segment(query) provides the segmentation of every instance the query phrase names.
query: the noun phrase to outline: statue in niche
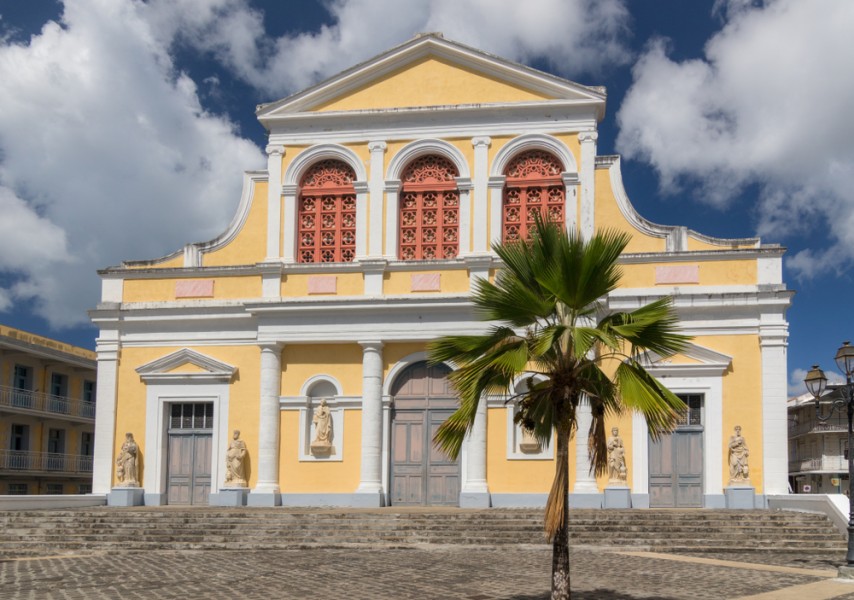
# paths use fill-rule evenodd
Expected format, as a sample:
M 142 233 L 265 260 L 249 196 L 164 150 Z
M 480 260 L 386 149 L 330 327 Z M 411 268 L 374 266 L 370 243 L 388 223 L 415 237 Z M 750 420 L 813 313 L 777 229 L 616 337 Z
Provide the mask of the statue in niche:
M 315 436 L 311 444 L 311 453 L 314 455 L 329 455 L 332 451 L 331 439 L 332 437 L 332 424 L 331 413 L 325 399 L 321 399 L 319 406 L 315 409 L 312 422 L 315 427 Z
M 539 453 L 541 450 L 540 442 L 536 439 L 532 430 L 523 426 L 521 428 L 522 436 L 519 445 L 519 449 L 522 453 L 529 454 Z
M 226 468 L 225 487 L 232 488 L 243 488 L 247 486 L 245 467 L 245 461 L 247 450 L 245 442 L 239 438 L 240 434 L 240 430 L 234 430 L 232 440 L 229 444 L 226 455 Z
M 740 485 L 749 484 L 749 469 L 748 465 L 749 451 L 744 438 L 741 434 L 742 426 L 736 425 L 734 429 L 734 435 L 731 436 L 728 444 L 729 450 L 730 485 Z
M 613 427 L 611 431 L 612 436 L 607 442 L 609 477 L 609 485 L 623 486 L 627 486 L 627 471 L 624 442 L 619 435 L 619 431 L 617 427 Z
M 127 433 L 125 441 L 122 445 L 120 452 L 116 460 L 116 476 L 119 487 L 139 487 L 137 459 L 138 455 L 138 447 L 133 437 L 133 433 Z

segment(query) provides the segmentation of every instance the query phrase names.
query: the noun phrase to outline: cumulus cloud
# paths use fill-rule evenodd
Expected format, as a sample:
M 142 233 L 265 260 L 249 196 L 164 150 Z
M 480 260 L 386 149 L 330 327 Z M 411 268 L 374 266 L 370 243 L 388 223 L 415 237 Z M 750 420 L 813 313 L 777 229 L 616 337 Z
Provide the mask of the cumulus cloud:
M 854 196 L 850 193 L 854 172 L 854 125 L 850 104 L 854 94 L 854 71 L 849 62 L 854 53 L 854 3 L 847 0 L 718 1 L 716 9 L 726 20 L 723 28 L 706 43 L 704 58 L 677 62 L 668 57 L 667 40 L 653 40 L 633 69 L 633 83 L 617 116 L 620 127 L 617 147 L 625 156 L 649 162 L 658 172 L 663 191 L 674 193 L 696 184 L 704 200 L 724 207 L 750 185 L 759 187 L 758 233 L 779 239 L 816 231 L 826 232 L 827 246 L 800 251 L 788 263 L 803 278 L 854 264 Z
M 85 310 L 97 303 L 99 284 L 95 269 L 131 258 L 157 257 L 181 246 L 184 242 L 211 238 L 226 227 L 239 198 L 242 169 L 263 167 L 263 155 L 255 145 L 239 136 L 230 120 L 203 111 L 192 79 L 177 70 L 144 11 L 145 6 L 132 0 L 66 0 L 61 23 L 50 22 L 26 43 L 0 43 L 0 211 L 0 273 L 9 284 L 0 291 L 0 309 L 26 300 L 55 327 L 86 322 Z
M 795 368 L 790 373 L 788 385 L 788 397 L 799 396 L 808 392 L 804 383 L 804 379 L 809 371 L 807 369 Z M 828 383 L 832 385 L 840 385 L 845 383 L 844 377 L 835 371 L 825 371 L 825 375 L 828 379 Z
M 398 44 L 422 31 L 441 31 L 448 38 L 522 62 L 545 61 L 557 72 L 566 75 L 595 72 L 604 66 L 628 62 L 629 54 L 622 40 L 628 35 L 629 14 L 623 0 L 529 0 L 524 3 L 504 3 L 498 11 L 493 0 L 424 0 L 401 2 L 397 0 L 332 0 L 326 4 L 332 20 L 317 31 L 273 38 L 265 34 L 262 13 L 250 7 L 246 0 L 151 0 L 147 6 L 148 17 L 163 40 L 174 40 L 213 54 L 239 77 L 266 94 L 278 96 L 299 90 Z

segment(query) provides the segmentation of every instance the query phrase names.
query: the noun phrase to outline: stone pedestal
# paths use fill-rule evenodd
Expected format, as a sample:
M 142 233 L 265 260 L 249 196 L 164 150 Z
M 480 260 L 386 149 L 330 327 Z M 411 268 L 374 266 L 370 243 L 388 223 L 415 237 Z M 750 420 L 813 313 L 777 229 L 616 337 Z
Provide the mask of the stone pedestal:
M 570 493 L 568 499 L 569 507 L 578 509 L 593 508 L 598 509 L 603 507 L 603 495 L 600 493 Z
M 277 491 L 260 491 L 252 490 L 247 497 L 247 506 L 268 507 L 281 506 L 281 494 Z
M 733 485 L 725 488 L 725 501 L 727 509 L 755 509 L 755 489 L 751 486 L 737 486 Z
M 604 508 L 609 509 L 627 509 L 632 507 L 630 487 L 618 487 L 609 487 L 604 490 Z
M 854 583 L 854 567 L 844 565 L 838 567 L 837 579 L 849 580 L 849 582 Z
M 460 493 L 460 508 L 489 508 L 491 504 L 490 494 L 487 492 L 473 492 L 465 491 Z
M 385 504 L 383 491 L 361 491 L 357 490 L 352 497 L 352 506 L 359 508 L 372 508 L 383 507 Z
M 143 506 L 144 489 L 137 487 L 123 487 L 121 488 L 113 488 L 107 495 L 107 502 L 108 506 L 126 507 L 133 506 Z
M 247 505 L 249 490 L 248 488 L 225 488 L 216 493 L 211 493 L 209 497 L 209 505 L 214 506 L 239 507 Z

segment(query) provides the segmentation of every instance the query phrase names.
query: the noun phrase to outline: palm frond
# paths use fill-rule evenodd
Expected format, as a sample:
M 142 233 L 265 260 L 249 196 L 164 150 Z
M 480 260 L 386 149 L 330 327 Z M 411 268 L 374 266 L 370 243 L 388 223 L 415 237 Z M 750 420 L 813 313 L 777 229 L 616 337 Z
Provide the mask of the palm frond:
M 659 382 L 638 363 L 632 360 L 627 360 L 619 365 L 616 370 L 615 376 L 622 402 L 626 407 L 637 411 L 644 415 L 652 439 L 658 439 L 662 434 L 672 431 L 677 422 L 680 412 L 685 410 L 685 403 Z

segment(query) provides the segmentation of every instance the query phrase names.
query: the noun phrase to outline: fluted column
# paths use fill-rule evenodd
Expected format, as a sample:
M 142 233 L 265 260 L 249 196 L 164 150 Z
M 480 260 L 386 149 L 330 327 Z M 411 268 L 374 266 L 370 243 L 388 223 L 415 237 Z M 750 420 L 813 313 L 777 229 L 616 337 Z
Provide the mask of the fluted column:
M 280 414 L 279 402 L 281 386 L 281 343 L 261 344 L 260 379 L 260 416 L 258 434 L 258 453 L 256 461 L 258 475 L 256 485 L 248 497 L 248 505 L 253 506 L 278 506 L 281 502 L 279 483 L 279 460 Z
M 467 440 L 466 480 L 460 494 L 460 507 L 467 508 L 485 508 L 490 506 L 490 497 L 486 477 L 487 425 L 487 407 L 485 399 L 482 399 L 478 406 L 474 423 Z
M 360 483 L 354 496 L 354 505 L 367 507 L 382 506 L 384 497 L 382 483 L 382 390 L 383 368 L 382 351 L 383 343 L 379 341 L 367 341 L 359 343 L 363 348 L 362 416 L 362 435 Z

